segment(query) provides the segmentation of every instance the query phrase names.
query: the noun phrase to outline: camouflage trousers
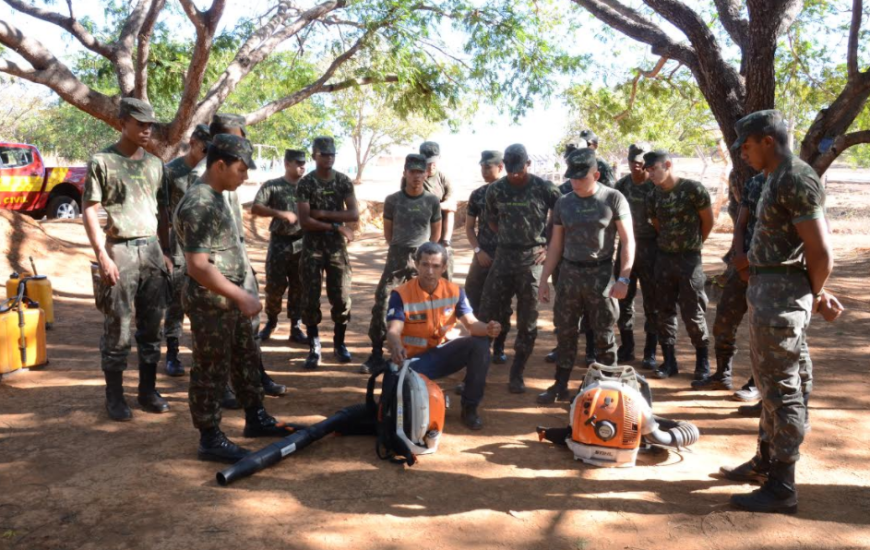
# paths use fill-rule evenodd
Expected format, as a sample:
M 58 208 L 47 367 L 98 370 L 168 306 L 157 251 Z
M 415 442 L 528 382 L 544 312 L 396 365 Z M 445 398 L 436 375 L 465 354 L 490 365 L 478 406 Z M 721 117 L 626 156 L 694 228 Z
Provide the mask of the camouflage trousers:
M 185 310 L 190 320 L 193 345 L 193 365 L 190 372 L 189 395 L 189 405 L 194 426 L 200 430 L 219 426 L 221 419 L 220 401 L 230 378 L 240 404 L 245 408 L 262 405 L 264 395 L 259 370 L 259 349 L 255 339 L 254 327 L 250 319 L 242 315 L 238 308 L 226 298 L 209 291 L 192 280 L 188 280 L 183 297 Z
M 619 315 L 617 323 L 620 332 L 633 330 L 635 310 L 634 303 L 639 282 L 641 289 L 644 318 L 644 333 L 656 333 L 655 275 L 655 264 L 658 250 L 654 239 L 637 239 L 636 244 L 636 251 L 626 297 L 619 301 Z M 621 269 L 618 260 L 614 272 L 617 277 Z M 621 258 L 621 247 L 616 257 Z
M 583 334 L 588 334 L 591 330 L 589 323 L 588 316 L 582 316 L 580 321 L 579 332 Z M 561 268 L 562 263 L 560 262 L 556 267 L 552 275 L 552 279 L 554 288 L 558 288 L 558 284 Z M 558 331 L 554 326 L 554 334 Z
M 186 278 L 186 264 L 183 257 L 173 259 L 173 271 L 170 276 L 169 281 L 170 292 L 165 314 L 164 325 L 164 335 L 167 339 L 171 338 L 180 339 L 182 335 L 184 313 L 182 303 L 182 292 Z
M 563 259 L 560 266 L 560 273 L 556 288 L 554 308 L 554 320 L 557 338 L 557 368 L 572 370 L 576 361 L 579 332 L 579 323 L 581 318 L 587 318 L 590 328 L 594 332 L 596 353 L 599 362 L 608 365 L 615 365 L 617 348 L 613 328 L 618 311 L 617 300 L 608 297 L 614 282 L 612 262 L 583 264 L 571 262 Z
M 657 312 L 657 329 L 660 345 L 674 345 L 676 341 L 677 325 L 677 306 L 679 305 L 680 313 L 694 347 L 708 347 L 709 339 L 705 316 L 708 301 L 704 288 L 706 277 L 703 270 L 700 252 L 691 252 L 672 254 L 658 251 L 655 266 L 655 281 Z
M 800 458 L 799 448 L 804 438 L 806 409 L 803 398 L 804 391 L 811 391 L 811 363 L 806 362 L 801 366 L 802 351 L 806 349 L 806 332 L 810 319 L 812 304 L 812 291 L 806 274 L 768 274 L 751 276 L 747 292 L 750 320 L 750 349 L 753 375 L 762 397 L 762 411 L 759 433 L 760 440 L 769 442 L 771 459 L 790 464 Z
M 303 323 L 309 327 L 319 325 L 322 319 L 320 307 L 321 290 L 325 272 L 327 297 L 331 306 L 331 317 L 335 325 L 347 325 L 351 317 L 351 283 L 352 271 L 346 247 L 335 250 L 303 247 L 300 263 L 300 275 L 302 279 L 302 308 L 301 315 Z
M 542 269 L 542 265 L 514 266 L 497 254 L 485 282 L 481 300 L 481 320 L 487 322 L 494 320 L 507 327 L 510 321 L 511 301 L 515 295 L 517 299 L 517 334 L 514 346 L 516 357 L 527 358 L 532 354 L 537 334 L 538 305 L 537 296 Z M 505 255 L 510 255 L 512 251 L 505 251 Z
M 714 324 L 712 329 L 716 356 L 728 359 L 734 357 L 737 351 L 737 331 L 748 309 L 746 295 L 748 283 L 741 279 L 738 271 L 729 265 L 724 275 L 725 282 L 716 309 Z
M 368 335 L 372 343 L 373 347 L 382 348 L 386 337 L 386 313 L 388 300 L 391 292 L 397 287 L 417 275 L 414 259 L 416 247 L 390 246 L 388 252 L 384 269 L 375 293 L 375 301 L 372 311 L 372 318 L 370 323 Z
M 300 276 L 301 238 L 293 239 L 278 235 L 273 235 L 270 240 L 266 261 L 265 312 L 269 318 L 277 318 L 282 311 L 282 299 L 285 292 L 289 290 L 287 298 L 287 317 L 295 322 L 301 318 L 301 307 L 302 285 Z
M 102 371 L 125 371 L 132 344 L 130 333 L 135 315 L 135 335 L 140 365 L 159 363 L 161 351 L 161 327 L 169 291 L 169 273 L 164 263 L 162 250 L 155 236 L 148 239 L 136 239 L 128 241 L 106 241 L 106 249 L 119 271 L 119 279 L 113 287 L 100 281 L 98 271 L 94 278 L 95 303 L 99 311 L 104 314 L 103 334 L 100 342 Z
M 483 268 L 473 255 L 469 268 L 465 283 L 465 291 L 469 302 L 476 316 L 480 315 L 480 309 L 484 286 L 492 266 Z M 513 312 L 508 305 L 506 321 L 502 326 L 502 330 L 499 335 L 495 340 L 494 345 L 496 349 L 504 349 L 505 342 L 510 330 L 510 319 Z M 489 256 L 494 257 L 494 252 Z

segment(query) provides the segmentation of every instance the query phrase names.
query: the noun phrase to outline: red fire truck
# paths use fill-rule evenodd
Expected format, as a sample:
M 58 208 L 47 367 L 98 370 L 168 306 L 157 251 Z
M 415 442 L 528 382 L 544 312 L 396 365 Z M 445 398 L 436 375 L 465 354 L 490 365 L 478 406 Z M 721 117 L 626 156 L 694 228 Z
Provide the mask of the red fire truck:
M 73 218 L 79 216 L 87 169 L 83 167 L 47 167 L 35 146 L 17 143 L 0 142 L 0 208 L 13 210 L 28 214 L 38 218 L 45 216 L 49 218 Z

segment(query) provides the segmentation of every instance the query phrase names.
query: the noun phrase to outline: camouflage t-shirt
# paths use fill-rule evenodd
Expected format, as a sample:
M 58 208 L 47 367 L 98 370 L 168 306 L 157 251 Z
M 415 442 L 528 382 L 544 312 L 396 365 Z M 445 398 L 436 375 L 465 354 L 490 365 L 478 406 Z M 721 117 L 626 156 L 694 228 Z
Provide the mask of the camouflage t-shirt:
M 157 196 L 158 206 L 167 210 L 171 223 L 174 219 L 174 213 L 177 206 L 189 187 L 196 179 L 192 167 L 188 166 L 183 157 L 179 157 L 164 165 L 164 182 Z M 170 232 L 170 247 L 173 260 L 177 262 L 183 260 L 183 252 L 174 231 Z
M 672 189 L 664 191 L 657 186 L 650 196 L 648 207 L 649 217 L 658 221 L 659 227 L 657 242 L 659 250 L 669 253 L 700 251 L 703 245 L 699 212 L 712 206 L 709 193 L 701 183 L 693 180 L 680 178 Z
M 107 213 L 107 221 L 103 230 L 107 238 L 116 239 L 129 239 L 155 236 L 157 232 L 157 195 L 163 183 L 163 163 L 159 158 L 146 152 L 141 160 L 135 160 L 125 156 L 112 145 L 94 155 L 89 163 L 83 198 L 84 202 L 99 202 Z
M 282 177 L 265 181 L 255 196 L 254 203 L 280 211 L 291 212 L 297 215 L 297 190 L 298 182 L 292 183 Z M 292 224 L 275 216 L 270 223 L 270 231 L 271 235 L 292 236 L 300 235 L 302 230 L 299 221 Z
M 546 241 L 544 234 L 548 213 L 555 205 L 561 194 L 554 184 L 530 173 L 528 183 L 521 187 L 511 185 L 506 176 L 488 185 L 485 199 L 488 221 L 496 223 L 498 227 L 497 239 L 499 248 L 504 250 L 531 251 L 538 246 L 544 245 Z
M 430 239 L 431 233 L 431 224 L 438 222 L 442 219 L 440 204 L 436 196 L 425 191 L 421 195 L 414 197 L 409 196 L 403 191 L 399 191 L 385 198 L 383 219 L 392 221 L 392 235 L 391 246 L 412 247 L 417 247 Z
M 745 183 L 741 200 L 741 207 L 746 208 L 748 213 L 747 222 L 747 226 L 744 232 L 744 252 L 748 252 L 752 239 L 757 221 L 757 207 L 766 178 L 765 174 L 758 174 Z
M 655 239 L 657 235 L 655 229 L 649 221 L 650 216 L 648 214 L 647 209 L 650 196 L 655 190 L 655 185 L 649 180 L 639 184 L 635 184 L 630 173 L 622 178 L 616 183 L 615 187 L 626 199 L 631 212 L 634 236 L 636 240 L 645 239 Z
M 757 208 L 757 221 L 748 256 L 750 264 L 756 266 L 794 265 L 803 263 L 803 243 L 795 228 L 795 224 L 824 217 L 825 193 L 818 176 L 813 168 L 795 156 L 788 156 L 768 178 L 763 188 Z
M 244 281 L 247 268 L 247 260 L 243 245 L 238 233 L 238 226 L 231 206 L 223 195 L 214 191 L 212 187 L 200 181 L 191 186 L 178 205 L 175 216 L 174 229 L 185 253 L 207 253 L 210 261 L 227 279 L 239 285 Z
M 467 214 L 476 218 L 477 226 L 477 232 L 476 234 L 480 248 L 492 257 L 495 253 L 497 245 L 497 237 L 489 225 L 485 200 L 489 183 L 484 185 L 474 190 L 470 195 L 467 206 Z
M 627 200 L 621 193 L 608 187 L 599 185 L 595 193 L 588 197 L 581 197 L 573 192 L 560 198 L 553 209 L 553 223 L 564 227 L 564 239 L 563 258 L 569 261 L 586 262 L 613 258 L 617 231 L 615 220 L 629 220 L 631 214 Z
M 333 170 L 329 180 L 323 180 L 317 177 L 314 171 L 307 174 L 299 181 L 297 188 L 297 203 L 308 203 L 311 210 L 342 211 L 346 210 L 346 201 L 355 197 L 355 192 L 353 184 L 350 178 L 344 174 Z M 344 237 L 336 232 L 305 231 L 303 246 L 309 249 L 325 247 L 334 250 L 345 246 Z

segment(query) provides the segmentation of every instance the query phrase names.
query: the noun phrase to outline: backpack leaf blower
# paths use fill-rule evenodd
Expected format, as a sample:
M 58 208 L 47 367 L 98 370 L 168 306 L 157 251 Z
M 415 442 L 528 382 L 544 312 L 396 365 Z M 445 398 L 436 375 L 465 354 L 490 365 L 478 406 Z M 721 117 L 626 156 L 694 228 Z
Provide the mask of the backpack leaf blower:
M 697 427 L 688 422 L 668 420 L 654 415 L 652 411 L 652 400 L 648 383 L 629 366 L 610 367 L 594 363 L 589 369 L 578 394 L 572 402 L 569 415 L 570 426 L 563 428 L 536 427 L 539 439 L 567 446 L 573 451 L 576 460 L 600 467 L 630 467 L 635 465 L 638 452 L 642 445 L 654 445 L 679 448 L 687 447 L 697 442 L 700 436 Z

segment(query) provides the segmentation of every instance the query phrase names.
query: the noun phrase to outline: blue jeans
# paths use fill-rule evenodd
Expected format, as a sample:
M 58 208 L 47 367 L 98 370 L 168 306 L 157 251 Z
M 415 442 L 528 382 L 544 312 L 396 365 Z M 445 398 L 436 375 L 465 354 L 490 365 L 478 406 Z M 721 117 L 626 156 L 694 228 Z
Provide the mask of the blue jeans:
M 417 372 L 433 380 L 447 376 L 467 367 L 465 379 L 465 387 L 462 397 L 462 405 L 469 406 L 477 406 L 482 401 L 487 374 L 490 363 L 490 346 L 488 337 L 472 337 L 459 338 L 428 350 L 412 359 L 410 367 Z

